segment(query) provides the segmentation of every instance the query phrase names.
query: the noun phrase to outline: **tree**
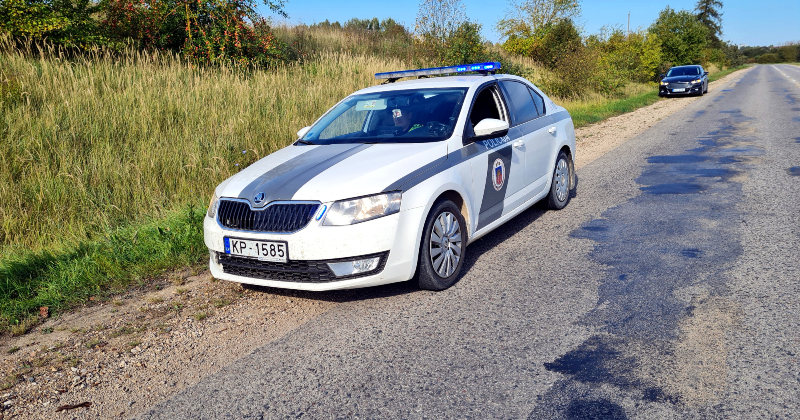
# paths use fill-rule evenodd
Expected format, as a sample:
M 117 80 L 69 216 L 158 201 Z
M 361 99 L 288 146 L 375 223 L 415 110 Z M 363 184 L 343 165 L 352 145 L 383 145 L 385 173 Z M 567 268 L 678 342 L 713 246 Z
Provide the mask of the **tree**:
M 446 48 L 447 40 L 455 34 L 463 23 L 467 20 L 461 0 L 421 0 L 415 23 L 416 47 L 419 55 L 431 62 L 439 62 L 444 59 L 443 54 Z
M 573 21 L 579 17 L 581 12 L 580 3 L 576 0 L 510 0 L 510 8 L 506 13 L 506 17 L 498 22 L 496 26 L 502 37 L 507 38 L 519 38 L 542 37 L 545 30 L 560 21 L 569 20 Z
M 656 35 L 661 42 L 662 57 L 665 62 L 674 65 L 698 64 L 703 55 L 703 49 L 706 47 L 708 28 L 699 21 L 695 15 L 685 10 L 676 11 L 668 6 L 660 12 L 657 19 L 648 30 L 651 34 Z
M 708 43 L 714 48 L 721 48 L 722 26 L 722 12 L 719 10 L 724 6 L 721 0 L 698 0 L 695 9 L 697 19 L 708 29 L 707 38 Z
M 777 48 L 777 54 L 779 57 L 781 62 L 792 62 L 797 61 L 798 57 L 798 53 L 800 52 L 800 48 L 796 45 L 792 44 L 788 44 Z
M 443 44 L 447 38 L 457 31 L 461 24 L 467 20 L 461 0 L 422 0 L 420 4 L 415 23 L 415 33 L 421 37 L 430 39 Z
M 445 41 L 445 47 L 440 55 L 440 65 L 445 66 L 485 61 L 489 61 L 486 52 L 483 40 L 480 33 L 482 25 L 467 21 L 462 23 L 450 37 Z

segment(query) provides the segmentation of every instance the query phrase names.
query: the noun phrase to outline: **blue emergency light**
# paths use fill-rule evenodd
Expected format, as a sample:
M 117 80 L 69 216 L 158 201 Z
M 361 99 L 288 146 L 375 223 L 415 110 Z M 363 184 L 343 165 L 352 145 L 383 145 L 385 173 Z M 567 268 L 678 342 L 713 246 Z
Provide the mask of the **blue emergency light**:
M 502 67 L 500 62 L 487 62 L 486 63 L 468 64 L 453 66 L 428 68 L 424 69 L 409 70 L 389 72 L 379 73 L 374 74 L 376 79 L 389 79 L 389 82 L 405 77 L 420 77 L 456 73 L 477 72 L 486 74 L 495 72 Z

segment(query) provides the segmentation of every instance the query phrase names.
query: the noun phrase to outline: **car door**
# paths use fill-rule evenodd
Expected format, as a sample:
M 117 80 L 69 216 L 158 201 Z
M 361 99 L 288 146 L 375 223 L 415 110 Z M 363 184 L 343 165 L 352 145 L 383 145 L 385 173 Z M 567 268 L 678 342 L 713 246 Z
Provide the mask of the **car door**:
M 542 191 L 546 185 L 546 181 L 543 177 L 549 173 L 552 158 L 553 134 L 547 131 L 555 127 L 551 119 L 545 112 L 543 99 L 536 92 L 523 82 L 514 80 L 502 80 L 500 84 L 509 99 L 513 123 L 512 129 L 519 140 L 514 143 L 514 147 L 520 148 L 524 152 L 526 164 L 525 175 L 525 185 L 528 191 L 525 195 L 526 199 Z
M 479 208 L 476 230 L 479 230 L 496 220 L 506 212 L 513 208 L 509 208 L 509 198 L 523 197 L 527 183 L 525 179 L 525 153 L 521 148 L 513 146 L 513 142 L 520 139 L 511 131 L 503 137 L 473 141 L 474 135 L 473 127 L 486 118 L 500 119 L 511 123 L 508 108 L 500 90 L 495 82 L 481 87 L 474 98 L 465 129 L 464 137 L 467 148 L 479 151 L 479 155 L 472 159 L 473 187 L 476 207 Z

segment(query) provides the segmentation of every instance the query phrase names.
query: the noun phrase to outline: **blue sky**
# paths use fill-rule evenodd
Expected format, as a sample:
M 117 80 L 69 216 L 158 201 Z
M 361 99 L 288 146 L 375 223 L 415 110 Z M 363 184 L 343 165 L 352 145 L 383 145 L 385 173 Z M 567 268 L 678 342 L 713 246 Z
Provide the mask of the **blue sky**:
M 800 0 L 723 0 L 723 38 L 736 44 L 759 45 L 778 45 L 791 41 L 800 42 Z M 353 17 L 364 18 L 377 17 L 381 19 L 391 17 L 412 29 L 419 2 L 411 1 L 352 0 L 348 1 L 326 0 L 288 0 L 285 9 L 289 15 L 289 23 L 313 23 L 327 20 L 343 22 Z M 627 22 L 627 13 L 631 12 L 631 28 L 646 27 L 652 23 L 660 11 L 668 4 L 674 9 L 686 9 L 693 10 L 696 0 L 670 0 L 663 2 L 654 2 L 643 0 L 606 0 L 602 1 L 581 1 L 582 13 L 580 21 L 586 33 L 596 33 L 605 25 L 618 25 L 624 28 Z M 494 42 L 500 41 L 499 36 L 494 29 L 495 23 L 504 16 L 509 6 L 507 0 L 491 1 L 464 0 L 467 17 L 483 25 L 483 36 Z M 261 12 L 269 17 L 268 8 L 260 7 Z

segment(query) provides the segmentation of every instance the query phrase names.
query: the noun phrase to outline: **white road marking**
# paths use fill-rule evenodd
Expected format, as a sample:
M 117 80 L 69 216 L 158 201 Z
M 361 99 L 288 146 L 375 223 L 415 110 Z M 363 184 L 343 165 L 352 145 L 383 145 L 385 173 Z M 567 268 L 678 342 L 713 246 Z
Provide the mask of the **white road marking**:
M 800 83 L 799 83 L 794 79 L 787 75 L 781 70 L 774 65 L 770 65 L 778 71 L 784 76 L 792 81 L 796 85 L 799 87 L 800 87 Z

